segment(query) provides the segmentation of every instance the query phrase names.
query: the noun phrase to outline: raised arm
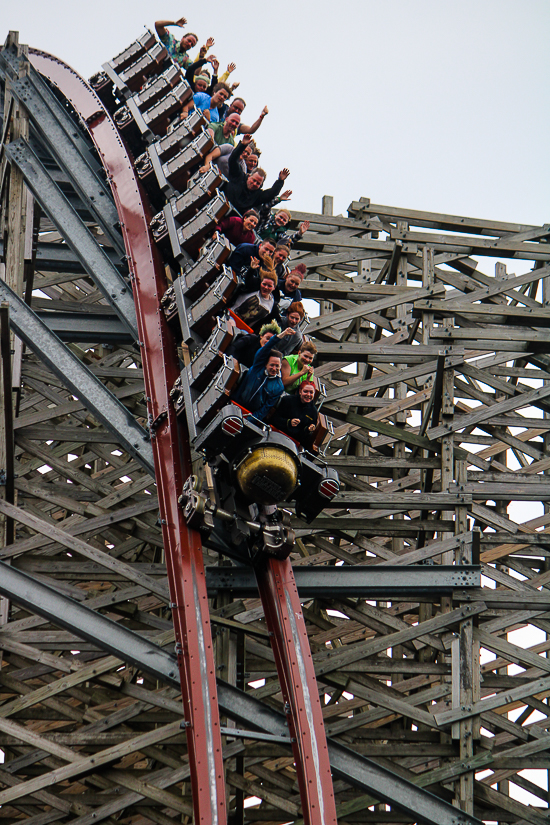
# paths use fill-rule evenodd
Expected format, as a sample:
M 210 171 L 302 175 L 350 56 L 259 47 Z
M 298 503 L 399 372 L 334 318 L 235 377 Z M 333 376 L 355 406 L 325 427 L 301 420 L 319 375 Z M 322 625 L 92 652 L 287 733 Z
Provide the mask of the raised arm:
M 276 348 L 281 338 L 287 337 L 290 331 L 292 335 L 292 331 L 287 329 L 278 335 L 270 338 L 264 346 L 259 349 L 254 358 L 253 365 L 265 366 L 270 356 L 272 348 Z
M 191 87 L 194 93 L 195 90 L 194 81 L 194 76 L 199 69 L 209 61 L 205 59 L 200 59 L 188 66 L 185 73 L 185 78 Z
M 242 134 L 254 134 L 260 126 L 268 112 L 269 111 L 267 106 L 265 106 L 261 113 L 259 117 L 252 125 L 253 126 L 248 126 L 241 124 L 238 131 Z
M 166 26 L 177 26 L 181 28 L 187 24 L 187 20 L 183 17 L 182 17 L 176 21 L 164 20 L 156 21 L 154 25 L 157 33 L 160 38 L 166 37 L 168 33 L 166 30 Z
M 228 165 L 229 178 L 236 178 L 240 176 L 241 171 L 239 163 L 239 160 L 244 150 L 250 141 L 250 138 L 244 138 L 235 148 L 232 152 L 229 158 Z

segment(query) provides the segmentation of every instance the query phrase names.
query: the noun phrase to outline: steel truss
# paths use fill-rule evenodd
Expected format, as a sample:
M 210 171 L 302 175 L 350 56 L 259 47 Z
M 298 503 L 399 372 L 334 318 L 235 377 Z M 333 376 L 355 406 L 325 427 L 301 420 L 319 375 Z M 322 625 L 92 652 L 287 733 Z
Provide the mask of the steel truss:
M 4 95 L 2 175 L 2 307 L 3 411 L 0 417 L 0 471 L 13 467 L 14 485 L 0 483 L 0 650 L 0 745 L 7 759 L 0 769 L 0 821 L 167 823 L 193 814 L 203 822 L 326 822 L 335 816 L 347 822 L 406 822 L 545 821 L 546 793 L 521 772 L 527 767 L 546 770 L 547 643 L 507 635 L 512 628 L 547 630 L 546 512 L 523 520 L 510 502 L 547 502 L 548 320 L 548 229 L 352 202 L 347 217 L 333 216 L 329 197 L 321 214 L 293 214 L 312 223 L 294 256 L 311 269 L 303 291 L 321 307 L 308 329 L 319 347 L 317 372 L 328 387 L 325 408 L 336 430 L 324 457 L 339 473 L 345 489 L 310 525 L 293 517 L 298 542 L 289 562 L 269 562 L 254 578 L 237 553 L 220 561 L 224 541 L 188 530 L 176 501 L 192 466 L 183 425 L 175 414 L 169 393 L 180 371 L 174 336 L 158 308 L 167 284 L 163 260 L 149 233 L 150 210 L 113 121 L 85 82 L 54 57 L 22 48 L 12 33 L 0 58 Z M 532 271 L 510 277 L 501 258 L 532 261 Z M 536 795 L 542 811 L 514 800 L 511 784 Z M 6 347 L 6 315 L 18 337 Z M 243 807 L 247 795 L 261 798 L 261 806 Z M 478 588 L 480 569 L 492 586 Z M 230 736 L 228 719 L 242 728 Z M 478 650 L 490 653 L 480 666 Z

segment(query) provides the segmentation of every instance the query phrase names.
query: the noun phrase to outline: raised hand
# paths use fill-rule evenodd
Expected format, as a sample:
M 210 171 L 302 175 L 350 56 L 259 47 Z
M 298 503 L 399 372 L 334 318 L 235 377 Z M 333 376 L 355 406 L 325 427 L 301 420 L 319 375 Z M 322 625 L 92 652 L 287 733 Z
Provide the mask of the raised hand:
M 233 72 L 236 68 L 236 64 L 232 62 L 230 63 L 229 63 L 227 67 L 227 71 L 229 74 Z
M 269 113 L 269 111 L 267 105 L 265 105 L 261 113 L 261 116 L 264 117 Z
M 285 190 L 279 197 L 280 201 L 285 201 L 290 199 L 292 195 L 292 190 Z
M 214 45 L 215 41 L 213 37 L 209 37 L 206 42 L 206 49 L 208 50 Z
M 260 262 L 258 258 L 254 257 L 251 258 L 250 267 L 252 269 L 258 269 L 260 266 Z
M 241 141 L 243 145 L 248 146 L 246 145 L 250 144 L 253 138 L 251 134 L 244 134 Z
M 172 24 L 180 27 L 184 27 L 187 23 L 187 21 L 185 17 L 181 17 L 176 21 Z
M 299 231 L 302 236 L 309 228 L 311 222 L 307 221 L 308 220 L 302 222 L 299 226 Z
M 284 168 L 284 169 L 280 171 L 278 178 L 283 181 L 289 176 L 290 172 L 288 168 Z

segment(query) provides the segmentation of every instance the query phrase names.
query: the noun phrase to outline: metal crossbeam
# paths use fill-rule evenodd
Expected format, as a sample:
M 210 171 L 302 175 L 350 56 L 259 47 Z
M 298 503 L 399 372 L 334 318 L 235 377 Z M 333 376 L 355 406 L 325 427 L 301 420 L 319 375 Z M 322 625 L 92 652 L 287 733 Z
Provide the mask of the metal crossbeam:
M 10 302 L 10 324 L 18 335 L 82 402 L 105 427 L 116 436 L 117 441 L 154 477 L 153 453 L 146 431 L 138 424 L 130 412 L 115 397 L 60 340 L 33 311 L 4 281 L 0 280 L 0 300 Z
M 70 247 L 63 243 L 59 243 L 49 242 L 45 243 L 39 241 L 37 245 L 36 254 L 36 269 L 41 273 L 45 272 L 66 273 L 76 274 L 85 273 L 85 269 Z M 104 247 L 103 250 L 106 255 L 114 266 L 117 266 L 119 258 L 112 248 Z M 0 258 L 4 258 L 4 241 L 0 237 Z
M 126 328 L 116 316 L 104 314 L 73 312 L 57 312 L 39 311 L 37 315 L 51 331 L 55 333 L 63 342 L 87 342 L 117 344 L 131 344 L 132 340 Z
M 106 651 L 171 685 L 179 685 L 179 674 L 175 656 L 149 642 L 136 633 L 76 602 L 4 562 L 0 562 L 0 593 L 59 627 L 68 629 L 80 638 L 90 641 Z M 333 771 L 347 782 L 373 795 L 377 799 L 396 806 L 427 825 L 481 825 L 480 821 L 367 758 L 360 756 L 333 740 L 328 739 L 330 761 Z M 232 719 L 248 727 L 268 734 L 280 742 L 291 742 L 286 717 L 238 689 L 217 679 L 220 710 Z
M 4 562 L 0 562 L 0 593 L 25 608 L 43 617 L 57 626 L 76 634 L 80 638 L 98 645 L 102 649 L 172 685 L 179 687 L 179 676 L 175 656 L 110 619 L 51 588 L 29 575 Z
M 415 820 L 432 825 L 481 825 L 480 820 L 463 812 L 413 783 L 382 767 L 372 760 L 362 757 L 328 737 L 327 740 L 331 767 L 335 774 L 347 782 L 373 795 L 375 799 L 394 805 L 410 814 Z M 218 694 L 220 709 L 237 722 L 259 729 L 280 737 L 288 736 L 288 728 L 285 716 L 229 684 L 218 680 Z
M 136 315 L 131 290 L 89 230 L 82 222 L 78 215 L 25 140 L 19 139 L 4 146 L 4 151 L 8 159 L 17 165 L 34 195 L 73 250 L 86 271 L 125 324 L 136 341 L 138 338 Z
M 40 135 L 42 141 L 57 163 L 67 176 L 85 205 L 95 216 L 102 229 L 114 245 L 120 256 L 125 254 L 123 239 L 114 227 L 118 224 L 118 215 L 109 191 L 77 148 L 74 140 L 77 127 L 53 95 L 37 77 L 33 70 L 30 75 L 10 82 L 10 91 L 28 110 L 33 125 Z
M 341 598 L 350 597 L 371 598 L 394 597 L 398 595 L 447 594 L 458 588 L 480 588 L 481 567 L 476 565 L 375 565 L 368 567 L 347 566 L 331 567 L 295 567 L 294 572 L 300 598 Z M 206 568 L 208 593 L 230 592 L 234 598 L 257 598 L 258 592 L 254 571 L 246 567 L 210 567 Z

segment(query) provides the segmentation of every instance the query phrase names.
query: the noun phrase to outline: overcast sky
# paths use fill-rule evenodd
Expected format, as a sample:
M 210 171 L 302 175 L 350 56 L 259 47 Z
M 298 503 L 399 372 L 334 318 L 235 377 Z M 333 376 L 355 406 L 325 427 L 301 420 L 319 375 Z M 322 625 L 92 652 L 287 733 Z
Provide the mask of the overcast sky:
M 266 4 L 244 0 L 193 3 L 98 0 L 89 3 L 61 0 L 19 0 L 2 9 L 3 40 L 9 29 L 20 30 L 20 41 L 55 54 L 87 78 L 155 22 L 155 16 L 171 19 L 184 15 L 202 43 L 211 34 L 220 64 L 238 63 L 233 78 L 241 82 L 239 92 L 247 102 L 244 123 L 252 123 L 266 103 L 271 112 L 256 135 L 270 184 L 284 165 L 290 167 L 291 208 L 320 211 L 322 195 L 334 195 L 336 213 L 345 212 L 349 203 L 364 195 L 374 203 L 534 224 L 550 223 L 548 137 L 550 132 L 549 79 L 550 3 L 546 0 L 385 0 L 339 0 L 279 0 Z

